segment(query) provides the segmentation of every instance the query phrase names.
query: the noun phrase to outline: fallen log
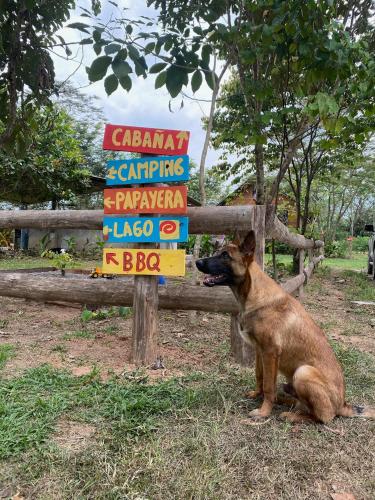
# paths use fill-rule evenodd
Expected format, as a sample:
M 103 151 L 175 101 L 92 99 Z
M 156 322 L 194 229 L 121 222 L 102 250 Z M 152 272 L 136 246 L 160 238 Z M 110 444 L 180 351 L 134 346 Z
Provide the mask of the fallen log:
M 123 279 L 108 280 L 83 278 L 76 274 L 74 279 L 58 276 L 48 276 L 44 273 L 37 277 L 21 273 L 0 273 L 0 296 L 29 299 L 43 302 L 60 301 L 94 305 L 133 306 L 134 285 L 132 281 Z M 227 288 L 214 288 L 200 287 L 183 284 L 179 285 L 169 284 L 165 286 L 159 286 L 159 305 L 160 309 L 185 310 L 196 310 L 212 312 L 233 313 L 238 313 L 238 306 L 231 291 Z M 308 266 L 304 269 L 304 273 L 292 278 L 282 285 L 285 291 L 292 293 L 310 277 L 316 264 L 322 260 L 324 256 L 320 256 L 313 259 Z

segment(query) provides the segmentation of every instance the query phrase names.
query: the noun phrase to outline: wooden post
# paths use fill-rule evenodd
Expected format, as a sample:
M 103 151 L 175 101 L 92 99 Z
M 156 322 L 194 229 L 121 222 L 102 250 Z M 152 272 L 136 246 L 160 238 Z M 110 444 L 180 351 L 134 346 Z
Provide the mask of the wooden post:
M 131 357 L 131 361 L 138 366 L 143 365 L 147 365 L 155 361 L 156 357 L 157 344 L 158 322 L 158 276 L 134 276 L 133 318 L 132 347 Z M 146 243 L 141 245 L 137 244 L 132 247 L 156 248 L 156 244 Z M 150 156 L 155 156 L 151 154 L 142 154 L 141 157 Z M 157 184 L 148 184 L 148 186 L 157 186 Z
M 231 321 L 231 331 L 230 335 L 231 343 L 231 352 L 236 362 L 244 366 L 252 366 L 255 361 L 255 351 L 254 347 L 243 340 L 239 332 L 240 326 L 237 314 L 232 314 Z M 249 227 L 255 231 L 256 243 L 256 248 L 255 259 L 259 266 L 264 269 L 265 232 L 265 206 L 254 206 L 254 209 Z M 241 237 L 245 236 L 247 233 L 241 233 Z
M 303 273 L 304 269 L 304 264 L 305 252 L 303 249 L 299 249 L 299 274 Z M 304 298 L 304 284 L 302 283 L 298 289 L 298 295 L 300 302 L 302 302 Z

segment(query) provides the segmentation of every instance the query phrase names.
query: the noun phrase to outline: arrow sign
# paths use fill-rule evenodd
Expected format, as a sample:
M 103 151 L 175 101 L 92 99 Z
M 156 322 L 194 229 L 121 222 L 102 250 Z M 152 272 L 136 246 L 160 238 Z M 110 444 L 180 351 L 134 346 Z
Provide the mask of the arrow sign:
M 164 217 L 104 217 L 103 224 L 103 232 L 105 241 L 112 243 L 118 243 L 173 242 L 184 242 L 188 240 L 188 217 L 180 217 L 172 216 L 168 218 Z
M 104 249 L 102 273 L 116 274 L 139 275 L 185 276 L 185 250 L 149 249 L 128 249 L 110 248 Z
M 189 157 L 186 155 L 150 157 L 123 160 L 111 160 L 107 162 L 107 167 L 106 184 L 109 186 L 142 183 L 176 182 L 189 180 Z
M 107 265 L 110 265 L 112 263 L 117 266 L 119 265 L 119 261 L 114 257 L 116 257 L 116 253 L 112 252 L 108 252 L 106 253 L 105 254 L 105 261 Z
M 108 150 L 119 150 L 133 152 L 172 155 L 185 155 L 187 152 L 190 132 L 186 131 L 182 131 L 165 129 L 159 129 L 107 124 L 105 130 L 103 145 L 103 149 Z
M 147 214 L 186 214 L 187 210 L 187 186 L 173 186 L 169 187 L 152 187 L 136 188 L 104 189 L 104 214 L 130 214 L 134 213 Z

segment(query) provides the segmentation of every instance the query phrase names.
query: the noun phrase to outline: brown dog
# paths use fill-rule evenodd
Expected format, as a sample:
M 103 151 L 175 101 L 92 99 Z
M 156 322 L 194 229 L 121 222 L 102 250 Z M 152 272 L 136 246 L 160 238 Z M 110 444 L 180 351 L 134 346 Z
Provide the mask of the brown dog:
M 266 417 L 270 414 L 276 398 L 276 385 L 278 370 L 285 376 L 288 382 L 283 389 L 297 399 L 297 411 L 284 412 L 280 415 L 292 422 L 310 421 L 329 422 L 336 416 L 352 416 L 375 417 L 375 410 L 362 407 L 348 405 L 345 401 L 345 386 L 342 370 L 324 334 L 297 300 L 287 293 L 272 279 L 263 272 L 254 260 L 255 246 L 255 235 L 252 230 L 241 244 L 229 244 L 213 257 L 198 260 L 196 264 L 199 270 L 208 275 L 204 281 L 205 286 L 225 285 L 230 286 L 240 306 L 241 335 L 245 341 L 253 343 L 256 348 L 256 390 L 249 393 L 249 397 L 263 396 L 263 403 L 260 408 L 250 412 L 253 417 Z

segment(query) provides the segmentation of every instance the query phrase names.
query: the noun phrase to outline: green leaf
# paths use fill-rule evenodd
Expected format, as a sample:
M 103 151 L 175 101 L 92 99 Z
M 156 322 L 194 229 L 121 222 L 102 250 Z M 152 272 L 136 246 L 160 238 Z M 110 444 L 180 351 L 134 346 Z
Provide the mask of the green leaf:
M 142 56 L 135 60 L 134 62 L 135 72 L 137 76 L 142 76 L 146 77 L 146 71 L 148 68 L 145 58 Z
M 134 61 L 140 57 L 138 50 L 132 45 L 128 45 L 128 50 L 130 58 Z
M 132 34 L 133 30 L 132 26 L 129 24 L 126 26 L 126 30 L 127 34 L 130 34 L 128 35 Z
M 203 80 L 202 75 L 200 70 L 196 70 L 193 75 L 191 81 L 191 85 L 193 93 L 194 93 L 199 89 L 201 85 Z
M 125 90 L 130 91 L 130 90 L 132 86 L 132 81 L 131 79 L 127 74 L 119 79 L 120 84 Z
M 155 47 L 155 42 L 152 42 L 148 43 L 145 47 L 144 52 L 146 55 L 149 54 L 154 51 Z
M 113 73 L 105 78 L 104 83 L 105 90 L 108 96 L 110 95 L 117 89 L 118 85 L 118 79 Z
M 183 85 L 188 83 L 188 76 L 186 70 L 175 66 L 171 66 L 167 69 L 166 82 L 166 87 L 172 98 L 176 97 L 181 91 Z
M 118 51 L 114 59 L 114 61 L 121 60 L 125 60 L 127 58 L 128 52 L 126 48 L 122 48 L 122 49 Z
M 82 39 L 80 42 L 81 45 L 92 44 L 93 44 L 93 40 L 90 38 L 84 38 L 86 39 Z
M 104 48 L 105 55 L 106 54 L 107 55 L 118 52 L 121 48 L 122 47 L 118 44 L 112 43 L 108 45 Z
M 132 73 L 132 69 L 131 67 L 126 61 L 114 60 L 112 63 L 112 68 L 115 75 L 120 79 L 124 77 L 130 73 Z
M 202 49 L 202 55 L 201 55 L 204 65 L 208 67 L 210 59 L 210 54 L 212 53 L 212 49 L 211 46 L 207 45 L 204 45 Z
M 155 81 L 155 89 L 157 89 L 165 85 L 166 81 L 167 73 L 167 71 L 162 71 L 164 72 L 159 73 Z
M 66 26 L 75 29 L 77 29 L 82 32 L 89 34 L 90 32 L 86 29 L 89 28 L 90 28 L 90 26 L 84 23 L 79 22 L 75 22 L 68 25 Z
M 149 73 L 158 73 L 162 71 L 167 65 L 167 63 L 157 63 L 150 67 Z
M 94 82 L 103 79 L 107 72 L 108 68 L 112 61 L 112 58 L 108 56 L 101 56 L 96 59 L 93 62 L 91 66 L 88 71 L 88 74 L 90 81 Z

